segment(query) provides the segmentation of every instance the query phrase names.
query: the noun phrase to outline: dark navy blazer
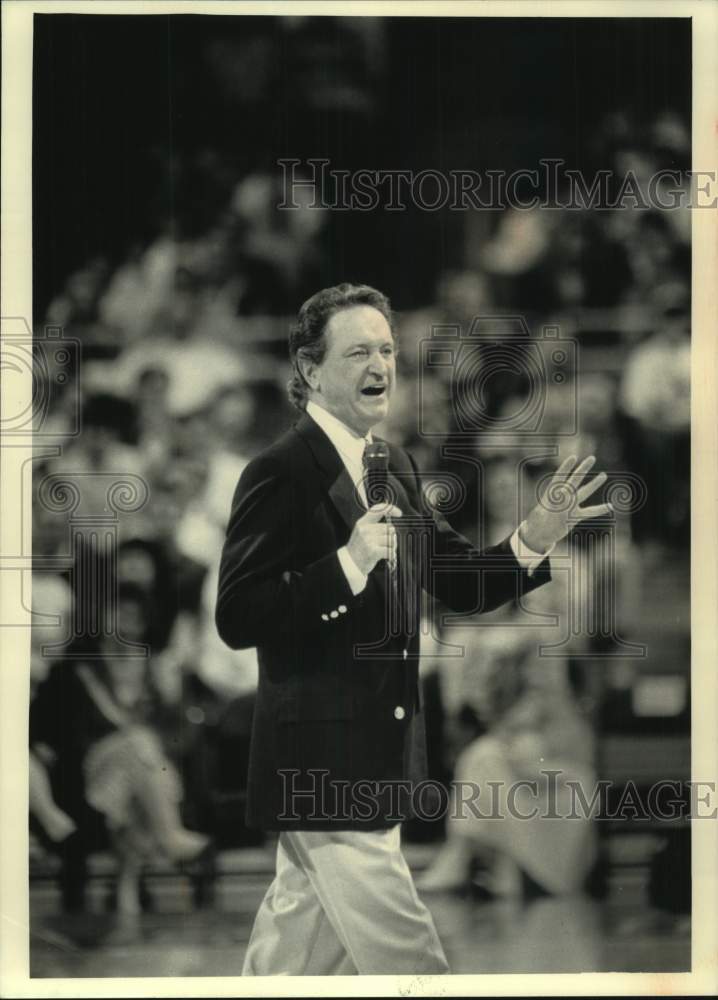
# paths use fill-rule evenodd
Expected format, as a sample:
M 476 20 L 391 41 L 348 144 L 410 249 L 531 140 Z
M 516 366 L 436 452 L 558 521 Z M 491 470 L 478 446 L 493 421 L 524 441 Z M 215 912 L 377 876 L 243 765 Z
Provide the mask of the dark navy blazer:
M 405 450 L 389 445 L 389 488 L 404 517 L 395 521 L 398 537 L 398 572 L 392 577 L 384 560 L 373 569 L 364 591 L 354 597 L 336 553 L 347 542 L 354 524 L 365 511 L 342 460 L 325 432 L 306 414 L 274 444 L 250 462 L 241 475 L 234 496 L 220 565 L 216 619 L 219 635 L 232 649 L 258 647 L 259 681 L 249 761 L 247 823 L 267 829 L 373 829 L 389 827 L 412 813 L 412 788 L 426 776 L 424 721 L 418 679 L 419 630 L 422 587 L 455 611 L 474 613 L 492 610 L 550 580 L 549 562 L 545 559 L 530 578 L 515 559 L 508 539 L 480 552 L 426 504 L 414 460 Z

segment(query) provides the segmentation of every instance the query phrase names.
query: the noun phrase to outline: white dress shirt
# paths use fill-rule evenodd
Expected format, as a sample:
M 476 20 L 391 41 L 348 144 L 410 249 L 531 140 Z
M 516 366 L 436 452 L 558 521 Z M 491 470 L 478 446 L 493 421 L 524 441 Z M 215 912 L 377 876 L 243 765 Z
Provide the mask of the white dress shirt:
M 306 412 L 320 427 L 327 435 L 339 454 L 349 475 L 365 505 L 367 504 L 364 480 L 363 455 L 366 444 L 372 441 L 371 431 L 364 437 L 359 436 L 338 419 L 317 403 L 310 400 L 306 406 Z M 550 552 L 553 546 L 544 554 L 537 553 L 521 542 L 518 527 L 510 538 L 510 545 L 519 564 L 531 574 Z M 346 546 L 338 549 L 337 555 L 353 594 L 357 594 L 364 590 L 368 578 L 357 566 Z

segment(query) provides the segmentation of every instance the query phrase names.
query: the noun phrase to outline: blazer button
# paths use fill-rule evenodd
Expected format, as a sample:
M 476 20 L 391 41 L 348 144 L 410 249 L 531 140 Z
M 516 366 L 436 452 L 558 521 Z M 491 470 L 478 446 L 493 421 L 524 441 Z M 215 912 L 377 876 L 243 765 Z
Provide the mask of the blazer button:
M 339 617 L 339 612 L 333 609 L 330 613 L 330 618 L 335 619 Z
M 347 612 L 348 608 L 343 604 L 338 606 L 338 612 L 343 614 Z
M 408 657 L 408 650 L 405 648 L 404 647 L 402 654 L 403 659 L 406 660 Z
M 395 719 L 400 720 L 404 719 L 405 715 L 405 709 L 401 706 L 397 706 L 394 710 L 394 715 Z
M 325 613 L 324 612 L 321 616 L 323 621 L 329 621 L 329 615 L 328 615 Z

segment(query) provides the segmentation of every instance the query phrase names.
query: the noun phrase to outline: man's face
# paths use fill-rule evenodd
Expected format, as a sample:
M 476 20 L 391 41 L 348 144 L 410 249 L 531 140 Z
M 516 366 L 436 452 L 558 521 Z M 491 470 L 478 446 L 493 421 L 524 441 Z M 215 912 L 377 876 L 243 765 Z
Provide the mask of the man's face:
M 327 349 L 323 363 L 310 369 L 309 377 L 314 390 L 309 396 L 362 437 L 387 416 L 390 398 L 395 384 L 395 346 L 389 323 L 379 311 L 369 306 L 356 306 L 336 313 L 327 324 L 325 335 Z

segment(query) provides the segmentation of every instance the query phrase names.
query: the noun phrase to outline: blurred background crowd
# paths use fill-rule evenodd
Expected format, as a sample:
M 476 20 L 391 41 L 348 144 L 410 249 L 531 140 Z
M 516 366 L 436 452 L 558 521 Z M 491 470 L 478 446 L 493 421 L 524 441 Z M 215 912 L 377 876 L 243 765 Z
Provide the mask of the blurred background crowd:
M 355 217 L 308 205 L 284 212 L 278 156 L 330 156 L 335 167 L 531 168 L 542 155 L 564 155 L 589 178 L 600 168 L 641 178 L 690 167 L 689 93 L 663 93 L 658 68 L 682 46 L 627 22 L 622 28 L 541 27 L 509 37 L 505 25 L 405 24 L 385 19 L 241 18 L 249 25 L 197 27 L 191 18 L 120 29 L 138 55 L 122 69 L 105 31 L 72 18 L 36 29 L 36 337 L 56 327 L 80 345 L 80 363 L 65 368 L 48 349 L 42 389 L 50 401 L 43 428 L 62 451 L 34 462 L 33 552 L 63 568 L 33 574 L 33 608 L 62 616 L 62 628 L 34 628 L 31 711 L 33 846 L 37 866 L 56 856 L 65 909 L 86 906 L 86 857 L 111 845 L 130 884 L 145 839 L 178 864 L 199 857 L 209 837 L 222 849 L 258 844 L 262 837 L 243 825 L 244 784 L 256 673 L 255 651 L 230 652 L 217 638 L 213 620 L 217 567 L 234 488 L 244 465 L 296 418 L 286 398 L 288 328 L 300 303 L 318 288 L 343 280 L 377 284 L 395 305 L 399 377 L 385 436 L 413 451 L 431 494 L 433 480 L 452 477 L 463 500 L 447 516 L 476 542 L 493 543 L 510 532 L 533 499 L 544 474 L 568 454 L 595 454 L 617 501 L 617 517 L 587 526 L 557 557 L 555 581 L 524 604 L 471 622 L 445 623 L 441 608 L 427 606 L 422 666 L 433 779 L 536 779 L 549 764 L 586 785 L 607 777 L 618 799 L 627 783 L 689 778 L 690 228 L 688 209 L 474 211 Z M 560 832 L 531 824 L 454 828 L 450 822 L 415 822 L 407 830 L 408 840 L 445 842 L 423 877 L 425 890 L 473 886 L 489 894 L 609 892 L 615 865 L 641 863 L 651 901 L 676 913 L 691 907 L 686 827 L 643 821 L 634 840 L 608 822 L 564 824 Z M 476 316 L 489 318 L 479 348 L 468 339 L 449 365 L 431 364 L 425 343 L 439 327 L 458 327 L 466 339 Z M 81 488 L 80 518 L 41 500 L 46 476 L 66 478 Z M 106 484 L 139 476 L 150 492 L 134 511 L 111 506 Z M 526 76 L 542 52 L 558 56 L 529 96 L 503 61 L 509 51 Z M 589 76 L 620 50 L 612 89 L 596 95 Z M 561 366 L 546 332 L 555 329 L 578 350 Z M 110 594 L 120 639 L 100 622 Z M 71 121 L 71 87 L 82 88 L 84 114 Z M 113 543 L 91 538 L 92 518 L 101 516 Z M 539 358 L 544 382 L 533 385 L 526 373 L 528 360 Z M 147 643 L 149 657 L 121 659 L 133 643 Z M 60 51 L 70 78 L 55 94 Z M 59 163 L 44 158 L 58 136 Z M 175 111 L 167 120 L 169 73 Z M 440 85 L 437 32 L 445 59 Z

